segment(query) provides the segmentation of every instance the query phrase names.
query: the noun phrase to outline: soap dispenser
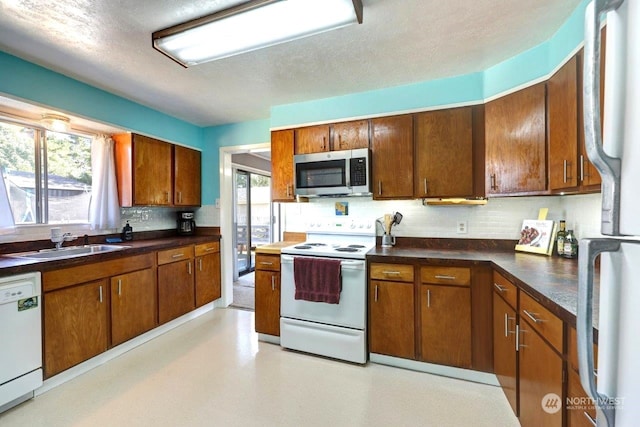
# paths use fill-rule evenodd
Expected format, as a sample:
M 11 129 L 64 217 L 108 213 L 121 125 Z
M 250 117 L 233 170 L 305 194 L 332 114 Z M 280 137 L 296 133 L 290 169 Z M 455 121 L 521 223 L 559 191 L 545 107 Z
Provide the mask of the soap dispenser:
M 130 241 L 133 240 L 133 230 L 131 226 L 127 220 L 125 227 L 124 225 L 122 233 L 122 239 L 126 241 Z

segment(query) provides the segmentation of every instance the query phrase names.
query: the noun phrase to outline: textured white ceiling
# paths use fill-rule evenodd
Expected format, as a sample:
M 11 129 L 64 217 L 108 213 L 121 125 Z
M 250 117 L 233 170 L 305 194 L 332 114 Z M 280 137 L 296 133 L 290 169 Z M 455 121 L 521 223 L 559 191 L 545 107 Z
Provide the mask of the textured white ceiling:
M 11 54 L 200 126 L 206 126 L 268 118 L 270 106 L 324 98 L 429 80 L 482 70 L 549 39 L 581 1 L 574 0 L 364 0 L 364 23 L 253 52 L 185 69 L 151 48 L 151 32 L 240 3 L 236 0 L 0 0 L 0 49 Z

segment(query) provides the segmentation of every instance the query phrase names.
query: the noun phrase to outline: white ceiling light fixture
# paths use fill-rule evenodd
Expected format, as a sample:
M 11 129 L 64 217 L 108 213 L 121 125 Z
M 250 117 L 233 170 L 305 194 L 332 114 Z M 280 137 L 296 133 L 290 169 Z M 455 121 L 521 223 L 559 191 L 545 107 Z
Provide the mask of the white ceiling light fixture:
M 53 114 L 47 113 L 42 115 L 40 122 L 45 129 L 57 132 L 70 132 L 70 118 L 57 114 Z
M 224 58 L 298 39 L 356 23 L 362 23 L 362 14 L 363 8 L 361 0 L 253 0 L 228 9 L 152 33 L 152 40 L 154 48 L 185 67 L 196 65 L 210 61 Z

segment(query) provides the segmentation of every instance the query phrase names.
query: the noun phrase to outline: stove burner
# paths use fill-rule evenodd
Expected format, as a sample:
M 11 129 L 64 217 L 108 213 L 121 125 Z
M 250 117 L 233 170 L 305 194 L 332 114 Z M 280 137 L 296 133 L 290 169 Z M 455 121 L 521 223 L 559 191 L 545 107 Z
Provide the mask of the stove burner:
M 305 243 L 305 245 L 316 247 L 325 246 L 327 245 L 324 243 Z
M 298 249 L 311 249 L 313 248 L 309 245 L 298 245 L 300 246 L 296 246 L 293 248 Z
M 339 247 L 341 248 L 337 248 L 336 251 L 343 252 L 359 252 L 359 249 L 358 249 L 354 247 Z M 357 246 L 359 245 L 355 245 L 353 246 Z
M 366 247 L 364 245 L 356 244 L 352 244 L 347 246 L 350 248 L 356 248 L 361 249 Z

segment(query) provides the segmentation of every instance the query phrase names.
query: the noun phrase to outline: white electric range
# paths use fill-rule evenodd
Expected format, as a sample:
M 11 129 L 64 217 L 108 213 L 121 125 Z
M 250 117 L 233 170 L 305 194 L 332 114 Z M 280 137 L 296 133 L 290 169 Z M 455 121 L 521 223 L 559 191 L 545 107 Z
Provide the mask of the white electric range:
M 374 219 L 329 218 L 316 220 L 308 224 L 306 242 L 286 247 L 281 250 L 281 299 L 280 342 L 283 347 L 352 362 L 363 364 L 367 362 L 366 328 L 367 311 L 366 253 L 375 246 L 376 232 Z M 294 261 L 296 257 L 340 259 L 341 287 L 339 303 L 333 304 L 295 299 L 296 284 L 294 277 Z

